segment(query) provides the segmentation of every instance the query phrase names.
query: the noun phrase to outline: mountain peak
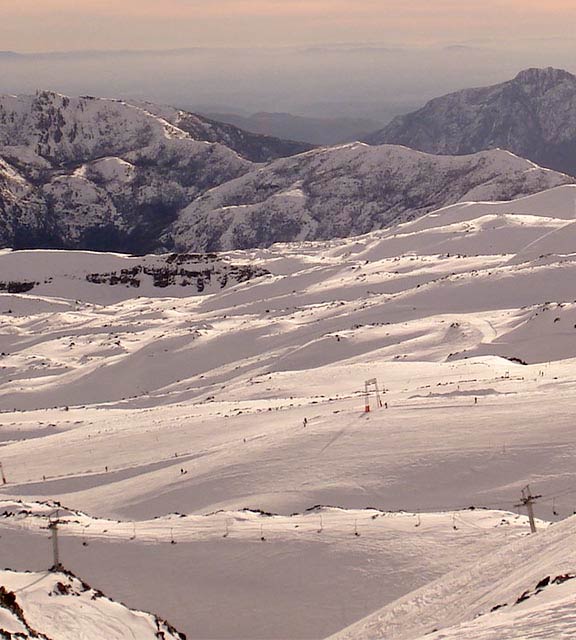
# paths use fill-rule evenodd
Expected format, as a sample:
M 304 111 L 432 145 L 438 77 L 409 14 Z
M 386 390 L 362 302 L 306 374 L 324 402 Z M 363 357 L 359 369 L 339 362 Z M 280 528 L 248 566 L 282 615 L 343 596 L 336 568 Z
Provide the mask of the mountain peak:
M 544 68 L 532 68 L 526 69 L 518 73 L 513 82 L 525 84 L 542 86 L 546 88 L 565 81 L 576 83 L 576 76 L 565 70 L 552 67 Z
M 500 147 L 545 167 L 576 176 L 576 76 L 560 68 L 527 68 L 510 80 L 493 86 L 467 89 L 436 98 L 417 111 L 395 119 L 385 128 L 367 137 L 366 141 L 371 144 L 399 144 L 430 153 L 446 155 L 464 155 Z

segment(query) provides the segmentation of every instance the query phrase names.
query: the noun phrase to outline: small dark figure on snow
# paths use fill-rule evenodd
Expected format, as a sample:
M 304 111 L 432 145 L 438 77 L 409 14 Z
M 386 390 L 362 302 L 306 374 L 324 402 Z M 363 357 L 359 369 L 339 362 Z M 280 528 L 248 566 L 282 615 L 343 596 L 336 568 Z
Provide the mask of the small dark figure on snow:
M 307 427 L 308 422 L 306 416 L 303 421 L 303 426 L 306 427 Z

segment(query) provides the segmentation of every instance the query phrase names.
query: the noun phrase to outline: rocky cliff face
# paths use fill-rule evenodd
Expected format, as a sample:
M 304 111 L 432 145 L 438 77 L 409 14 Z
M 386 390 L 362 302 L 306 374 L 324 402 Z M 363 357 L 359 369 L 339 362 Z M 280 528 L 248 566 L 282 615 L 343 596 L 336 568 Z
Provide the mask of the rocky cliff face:
M 315 150 L 295 157 L 279 160 L 220 186 L 203 195 L 182 211 L 163 239 L 167 247 L 183 250 L 207 251 L 267 246 L 275 242 L 326 239 L 361 234 L 407 220 L 461 200 L 508 200 L 574 181 L 568 176 L 543 169 L 506 151 L 494 150 L 468 156 L 434 156 L 403 147 L 388 145 L 373 147 L 360 143 Z
M 367 137 L 368 144 L 399 144 L 435 154 L 468 154 L 487 149 L 504 148 L 546 167 L 576 175 L 576 76 L 562 70 L 549 68 L 524 70 L 512 80 L 495 86 L 465 90 L 432 100 L 418 111 L 396 118 L 385 128 Z

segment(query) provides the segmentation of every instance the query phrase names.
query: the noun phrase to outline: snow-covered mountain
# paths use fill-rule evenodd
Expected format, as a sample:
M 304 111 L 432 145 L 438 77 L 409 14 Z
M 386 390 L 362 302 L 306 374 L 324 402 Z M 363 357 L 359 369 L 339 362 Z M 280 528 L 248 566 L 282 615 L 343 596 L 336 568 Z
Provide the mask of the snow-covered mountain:
M 268 246 L 272 243 L 335 238 L 360 234 L 387 227 L 395 223 L 412 219 L 438 208 L 462 200 L 508 200 L 575 181 L 565 175 L 543 169 L 506 151 L 496 150 L 460 157 L 435 156 L 393 145 L 374 147 L 361 143 L 319 149 L 276 161 L 211 190 L 197 199 L 181 212 L 165 237 L 166 244 L 179 250 L 206 251 Z
M 131 101 L 130 104 L 141 107 L 147 111 L 169 122 L 175 126 L 191 135 L 194 139 L 220 143 L 234 150 L 242 156 L 254 162 L 266 162 L 279 158 L 298 154 L 312 149 L 315 145 L 304 141 L 297 141 L 290 137 L 286 138 L 276 136 L 262 132 L 254 132 L 249 129 L 239 127 L 234 124 L 200 115 L 172 107 L 159 105 L 148 102 Z
M 204 191 L 251 170 L 255 159 L 261 161 L 304 150 L 307 146 L 243 132 L 229 125 L 221 125 L 172 108 L 85 97 L 72 98 L 44 91 L 32 96 L 0 96 L 0 245 L 15 247 L 56 247 L 140 251 L 156 249 L 158 233 L 176 217 L 177 212 Z
M 464 90 L 431 100 L 423 108 L 407 115 L 397 117 L 383 129 L 367 137 L 366 141 L 371 144 L 400 144 L 431 153 L 452 155 L 472 153 L 486 149 L 503 148 L 546 167 L 576 175 L 576 77 L 567 71 L 551 68 L 542 69 L 532 68 L 521 72 L 512 80 L 494 86 Z
M 0 246 L 18 248 L 54 248 L 141 253 L 163 250 L 196 251 L 267 246 L 275 242 L 340 237 L 382 228 L 463 199 L 509 199 L 574 181 L 565 175 L 545 170 L 499 149 L 468 157 L 435 157 L 393 145 L 374 148 L 359 143 L 313 150 L 283 158 L 309 147 L 247 133 L 170 107 L 92 98 L 72 98 L 49 92 L 39 92 L 33 96 L 0 96 Z
M 124 606 L 109 599 L 102 593 L 93 589 L 70 573 L 50 572 L 23 573 L 6 570 L 0 572 L 0 636 L 5 639 L 24 640 L 28 639 L 53 640 L 124 640 L 131 637 L 140 640 L 185 640 L 185 636 L 177 631 L 165 621 L 151 614 L 131 610 Z

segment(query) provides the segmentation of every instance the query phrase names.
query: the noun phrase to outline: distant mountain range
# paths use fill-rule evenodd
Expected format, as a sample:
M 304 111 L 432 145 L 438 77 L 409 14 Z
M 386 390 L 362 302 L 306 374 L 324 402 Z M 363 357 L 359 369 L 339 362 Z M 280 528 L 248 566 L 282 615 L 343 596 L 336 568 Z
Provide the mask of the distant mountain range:
M 211 112 L 204 115 L 215 120 L 232 124 L 246 131 L 319 145 L 332 145 L 356 141 L 361 139 L 381 126 L 376 121 L 364 118 L 353 118 L 349 117 L 333 118 L 310 117 L 293 115 L 288 113 L 277 113 L 261 112 L 246 116 L 230 113 Z
M 431 153 L 452 155 L 467 154 L 488 149 L 503 148 L 546 167 L 576 175 L 576 76 L 566 71 L 552 68 L 524 70 L 508 82 L 489 87 L 464 90 L 431 100 L 422 109 L 394 119 L 388 126 L 364 138 L 368 144 L 399 144 Z
M 490 130 L 495 141 L 500 130 L 489 121 L 515 101 L 494 96 L 523 93 L 532 96 L 543 124 L 537 127 L 541 140 L 566 140 L 540 147 L 543 158 L 559 157 L 559 149 L 570 150 L 576 139 L 575 109 L 571 108 L 576 78 L 567 73 L 548 69 L 523 71 L 513 82 L 495 88 L 469 91 L 433 101 L 422 112 L 433 113 L 436 130 L 407 126 L 422 116 L 406 116 L 370 139 L 373 143 L 399 130 L 397 144 L 408 145 L 409 131 L 421 132 L 410 144 L 418 148 L 426 139 L 437 156 L 391 144 L 374 147 L 359 142 L 317 149 L 309 144 L 256 134 L 178 109 L 149 103 L 66 96 L 42 90 L 31 96 L 0 96 L 0 247 L 82 249 L 143 254 L 164 251 L 207 251 L 264 246 L 280 241 L 329 239 L 376 230 L 464 199 L 506 200 L 576 181 L 573 177 L 545 169 L 505 151 L 495 149 L 463 156 L 468 145 L 481 147 L 481 133 Z M 518 135 L 508 137 L 529 156 L 530 129 L 523 110 L 510 107 L 507 126 Z M 482 113 L 477 137 L 460 133 L 479 121 L 472 114 Z M 457 114 L 461 107 L 469 118 Z
M 436 156 L 393 145 L 373 147 L 360 142 L 346 145 L 317 149 L 304 154 L 278 160 L 249 172 L 205 193 L 180 212 L 178 218 L 168 229 L 163 239 L 166 247 L 178 250 L 212 251 L 236 248 L 263 247 L 279 241 L 323 240 L 365 233 L 415 218 L 438 208 L 463 200 L 507 200 L 576 181 L 566 175 L 543 169 L 506 151 L 494 150 L 467 156 Z

